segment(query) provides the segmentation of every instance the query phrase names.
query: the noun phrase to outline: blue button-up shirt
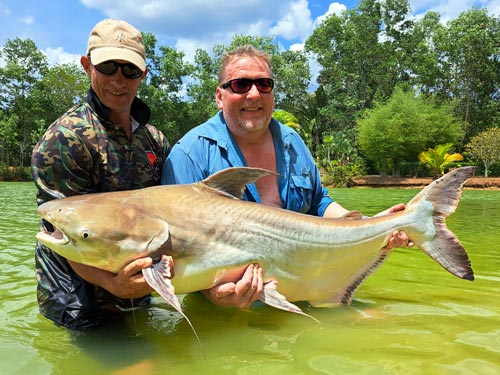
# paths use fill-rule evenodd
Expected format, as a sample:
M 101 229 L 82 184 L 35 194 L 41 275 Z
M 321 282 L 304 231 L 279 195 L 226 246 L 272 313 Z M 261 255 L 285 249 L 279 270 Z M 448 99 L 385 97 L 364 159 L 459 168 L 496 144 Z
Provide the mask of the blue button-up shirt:
M 226 168 L 248 166 L 242 153 L 227 126 L 221 111 L 206 122 L 192 129 L 180 140 L 173 147 L 164 165 L 162 175 L 162 184 L 184 184 L 196 182 L 204 179 L 216 172 Z M 319 216 L 323 216 L 328 205 L 333 201 L 329 196 L 326 188 L 322 186 L 319 171 L 309 151 L 297 132 L 272 118 L 270 128 L 273 138 L 277 161 L 278 187 L 284 209 Z M 243 198 L 248 201 L 261 202 L 257 189 L 255 184 L 248 184 L 245 190 Z

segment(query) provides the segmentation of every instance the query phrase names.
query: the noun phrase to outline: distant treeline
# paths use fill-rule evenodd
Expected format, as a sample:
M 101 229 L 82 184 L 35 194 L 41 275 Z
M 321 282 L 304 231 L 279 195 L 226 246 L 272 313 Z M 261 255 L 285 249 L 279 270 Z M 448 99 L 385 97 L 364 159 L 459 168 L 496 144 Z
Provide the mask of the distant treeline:
M 217 83 L 219 62 L 223 52 L 243 44 L 252 44 L 272 54 L 277 113 L 281 120 L 298 130 L 325 173 L 348 180 L 353 176 L 367 173 L 410 174 L 431 173 L 430 169 L 423 168 L 417 156 L 422 152 L 451 142 L 450 152 L 464 154 L 466 163 L 474 161 L 466 146 L 476 136 L 487 130 L 500 127 L 500 18 L 489 15 L 487 9 L 473 8 L 444 23 L 437 12 L 429 12 L 419 19 L 412 18 L 408 0 L 362 0 L 356 8 L 329 17 L 308 37 L 303 51 L 283 51 L 273 37 L 235 35 L 229 45 L 216 45 L 212 51 L 197 49 L 193 62 L 187 62 L 184 53 L 168 46 L 159 45 L 154 34 L 144 33 L 149 71 L 147 78 L 140 87 L 139 95 L 152 109 L 152 123 L 161 129 L 173 143 L 187 131 L 216 113 L 214 94 Z M 39 137 L 53 121 L 85 96 L 90 84 L 81 67 L 74 65 L 49 65 L 47 58 L 30 39 L 17 38 L 6 42 L 0 52 L 0 59 L 4 64 L 0 69 L 0 166 L 28 166 L 32 150 Z M 318 79 L 312 83 L 310 63 L 314 60 L 320 67 Z M 404 172 L 401 166 L 413 166 Z

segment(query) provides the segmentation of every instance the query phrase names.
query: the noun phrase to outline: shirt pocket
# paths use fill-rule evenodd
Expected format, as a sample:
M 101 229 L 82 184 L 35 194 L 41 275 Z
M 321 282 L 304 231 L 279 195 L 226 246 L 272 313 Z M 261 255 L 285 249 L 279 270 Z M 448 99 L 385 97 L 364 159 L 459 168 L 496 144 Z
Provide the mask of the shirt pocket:
M 312 184 L 311 179 L 309 175 L 292 175 L 291 177 L 290 192 L 288 209 L 298 212 L 304 213 L 308 212 L 311 207 L 312 197 Z

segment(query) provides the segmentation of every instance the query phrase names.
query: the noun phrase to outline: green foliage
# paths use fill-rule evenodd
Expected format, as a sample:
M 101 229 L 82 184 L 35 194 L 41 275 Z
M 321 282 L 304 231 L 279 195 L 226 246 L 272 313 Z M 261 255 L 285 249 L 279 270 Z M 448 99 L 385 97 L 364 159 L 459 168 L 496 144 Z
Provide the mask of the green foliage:
M 411 18 L 409 0 L 361 0 L 356 8 L 329 16 L 315 29 L 305 43 L 305 51 L 283 51 L 272 36 L 235 35 L 228 45 L 218 44 L 210 51 L 198 49 L 192 62 L 188 62 L 182 52 L 170 47 L 159 45 L 154 34 L 144 33 L 149 73 L 139 89 L 139 95 L 152 109 L 152 123 L 160 128 L 172 144 L 193 127 L 206 120 L 217 112 L 214 98 L 221 56 L 226 51 L 243 44 L 251 44 L 271 54 L 276 86 L 275 90 L 276 108 L 293 114 L 297 128 L 327 177 L 338 179 L 338 186 L 349 185 L 349 176 L 364 172 L 364 168 L 383 172 L 419 174 L 423 172 L 417 158 L 420 151 L 452 142 L 460 153 L 466 143 L 484 130 L 500 126 L 500 17 L 488 15 L 487 10 L 474 8 L 445 23 L 437 12 L 429 12 L 418 19 Z M 31 40 L 16 39 L 7 41 L 0 51 L 0 58 L 3 63 L 0 69 L 0 163 L 6 165 L 29 165 L 32 146 L 39 136 L 54 120 L 84 96 L 89 86 L 88 80 L 81 68 L 75 65 L 48 66 L 47 59 Z M 318 82 L 312 82 L 309 61 L 315 59 L 319 66 Z M 481 156 L 488 165 L 485 170 L 495 170 L 496 165 Z M 315 92 L 309 91 L 313 83 Z
M 30 167 L 14 167 L 10 166 L 0 165 L 0 181 L 31 181 L 32 179 L 31 171 Z
M 0 163 L 16 159 L 19 166 L 29 163 L 31 152 L 33 145 L 31 141 L 31 124 L 39 117 L 42 106 L 33 93 L 38 82 L 47 71 L 47 59 L 37 48 L 34 41 L 17 39 L 7 41 L 1 52 L 1 56 L 5 62 L 5 67 L 0 68 L 0 108 L 3 112 L 1 125 L 10 127 L 14 125 L 16 130 L 15 135 L 15 148 L 6 148 L 2 154 L 4 158 Z M 1 132 L 5 133 L 5 129 Z
M 416 161 L 420 151 L 436 144 L 456 142 L 463 134 L 460 124 L 454 117 L 450 109 L 445 106 L 437 106 L 434 102 L 417 95 L 412 91 L 404 91 L 400 88 L 396 88 L 391 98 L 385 103 L 377 103 L 374 109 L 366 111 L 363 118 L 358 121 L 359 145 L 366 156 L 375 163 L 382 172 L 386 174 L 391 167 L 394 175 L 398 175 L 399 162 L 404 161 Z
M 332 15 L 316 28 L 306 42 L 306 50 L 314 53 L 322 67 L 318 81 L 325 91 L 328 98 L 326 109 L 335 131 L 354 126 L 359 112 L 373 106 L 375 100 L 384 101 L 391 95 L 396 83 L 406 82 L 409 78 L 407 69 L 414 47 L 411 39 L 413 22 L 408 19 L 409 8 L 407 0 L 399 0 L 382 2 L 373 0 L 364 0 L 359 3 L 358 7 L 338 15 Z
M 201 123 L 216 114 L 218 110 L 214 100 L 215 94 L 215 90 L 218 84 L 218 72 L 219 66 L 210 56 L 207 51 L 198 49 L 195 54 L 195 65 L 193 73 L 194 81 L 187 87 L 187 93 L 194 103 L 196 103 L 196 114 L 194 115 L 196 124 Z
M 17 128 L 19 120 L 16 114 L 9 116 L 0 113 L 0 164 L 11 165 L 13 164 L 13 157 L 14 151 L 17 147 L 18 137 Z
M 445 168 L 452 163 L 463 160 L 463 156 L 459 153 L 455 153 L 449 154 L 448 151 L 452 148 L 453 144 L 451 143 L 444 144 L 438 145 L 434 148 L 430 148 L 426 151 L 422 151 L 418 156 L 418 159 L 432 170 L 433 177 L 436 178 L 444 174 Z
M 151 34 L 145 32 L 144 37 L 145 46 L 147 53 L 147 58 L 149 71 L 138 92 L 138 96 L 148 104 L 151 109 L 152 113 L 151 123 L 164 132 L 171 143 L 175 142 L 186 132 L 197 124 L 192 112 L 190 103 L 185 100 L 184 94 L 186 90 L 184 81 L 193 73 L 194 67 L 190 64 L 184 61 L 184 53 L 171 47 L 163 46 L 157 46 L 156 38 Z
M 275 97 L 276 107 L 287 111 L 294 112 L 303 105 L 304 98 L 306 97 L 311 75 L 307 57 L 305 54 L 299 51 L 284 51 L 274 55 L 273 60 L 273 73 L 276 84 Z
M 273 113 L 273 117 L 278 121 L 282 123 L 287 126 L 291 127 L 296 130 L 297 130 L 301 127 L 300 126 L 296 117 L 291 113 L 284 110 L 277 110 Z
M 333 185 L 337 187 L 348 187 L 353 185 L 355 178 L 364 174 L 365 170 L 364 162 L 358 153 L 355 143 L 355 135 L 354 131 L 345 131 L 341 132 L 333 132 L 323 137 L 323 143 L 318 150 L 318 163 L 325 172 L 323 176 L 324 183 L 328 185 Z
M 360 1 L 358 7 L 338 15 L 332 15 L 316 28 L 306 42 L 306 50 L 313 53 L 321 67 L 318 90 L 323 90 L 326 102 L 322 104 L 320 111 L 322 115 L 321 126 L 322 132 L 336 131 L 354 127 L 358 119 L 375 106 L 387 103 L 396 85 L 402 89 L 417 88 L 423 97 L 433 98 L 436 106 L 446 107 L 462 125 L 463 130 L 459 138 L 446 139 L 442 137 L 426 145 L 424 149 L 439 143 L 454 142 L 459 149 L 469 138 L 485 127 L 500 126 L 500 101 L 498 95 L 500 84 L 500 18 L 488 16 L 486 9 L 472 9 L 463 13 L 455 20 L 443 25 L 437 12 L 429 12 L 417 21 L 409 16 L 409 3 L 405 0 L 367 1 Z M 410 160 L 402 148 L 401 135 L 395 137 L 394 133 L 384 134 L 373 129 L 376 137 L 371 143 L 380 145 L 379 156 L 373 148 L 370 158 L 379 170 L 397 172 L 401 163 L 415 159 L 419 150 L 416 146 L 426 144 L 419 139 L 420 133 L 408 134 L 405 139 L 415 138 L 415 145 L 409 145 L 413 156 Z M 383 126 L 389 130 L 395 126 L 394 122 Z M 427 131 L 426 127 L 422 127 L 423 133 Z
M 472 159 L 483 164 L 484 168 L 485 177 L 488 177 L 488 172 L 493 164 L 500 162 L 500 128 L 491 128 L 484 131 L 472 138 L 466 146 L 466 155 Z
M 31 93 L 32 98 L 37 104 L 37 110 L 39 117 L 43 119 L 47 126 L 72 107 L 84 99 L 90 86 L 89 80 L 82 67 L 74 64 L 59 64 L 47 68 L 47 70 L 42 77 L 38 80 Z
M 465 143 L 469 136 L 473 136 L 481 131 L 490 127 L 498 117 L 500 106 L 498 99 L 498 94 L 500 86 L 500 18 L 489 17 L 486 9 L 473 8 L 469 11 L 461 13 L 456 19 L 448 21 L 447 26 L 438 29 L 433 38 L 437 52 L 437 62 L 440 74 L 436 78 L 434 89 L 444 98 L 456 97 L 456 113 L 463 122 L 472 125 L 465 136 Z
M 273 116 L 276 120 L 289 127 L 290 127 L 299 133 L 299 134 L 306 143 L 310 136 L 302 127 L 299 123 L 296 117 L 291 113 L 284 110 L 277 110 L 273 112 Z

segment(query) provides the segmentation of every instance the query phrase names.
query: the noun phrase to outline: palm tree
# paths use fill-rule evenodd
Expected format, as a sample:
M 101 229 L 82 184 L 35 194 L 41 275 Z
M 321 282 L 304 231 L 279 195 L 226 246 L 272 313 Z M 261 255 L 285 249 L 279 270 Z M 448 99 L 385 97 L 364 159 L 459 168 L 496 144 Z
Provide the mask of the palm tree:
M 287 126 L 292 128 L 297 131 L 304 141 L 312 153 L 313 151 L 311 145 L 311 133 L 307 127 L 302 126 L 299 122 L 297 118 L 291 113 L 281 109 L 274 111 L 273 116 L 276 120 Z
M 448 144 L 437 145 L 434 149 L 430 148 L 426 151 L 422 151 L 418 156 L 418 158 L 422 163 L 426 165 L 432 170 L 434 179 L 444 174 L 444 170 L 446 166 L 453 162 L 463 160 L 463 156 L 458 153 L 448 154 L 448 152 L 453 145 L 452 143 L 446 143 Z

